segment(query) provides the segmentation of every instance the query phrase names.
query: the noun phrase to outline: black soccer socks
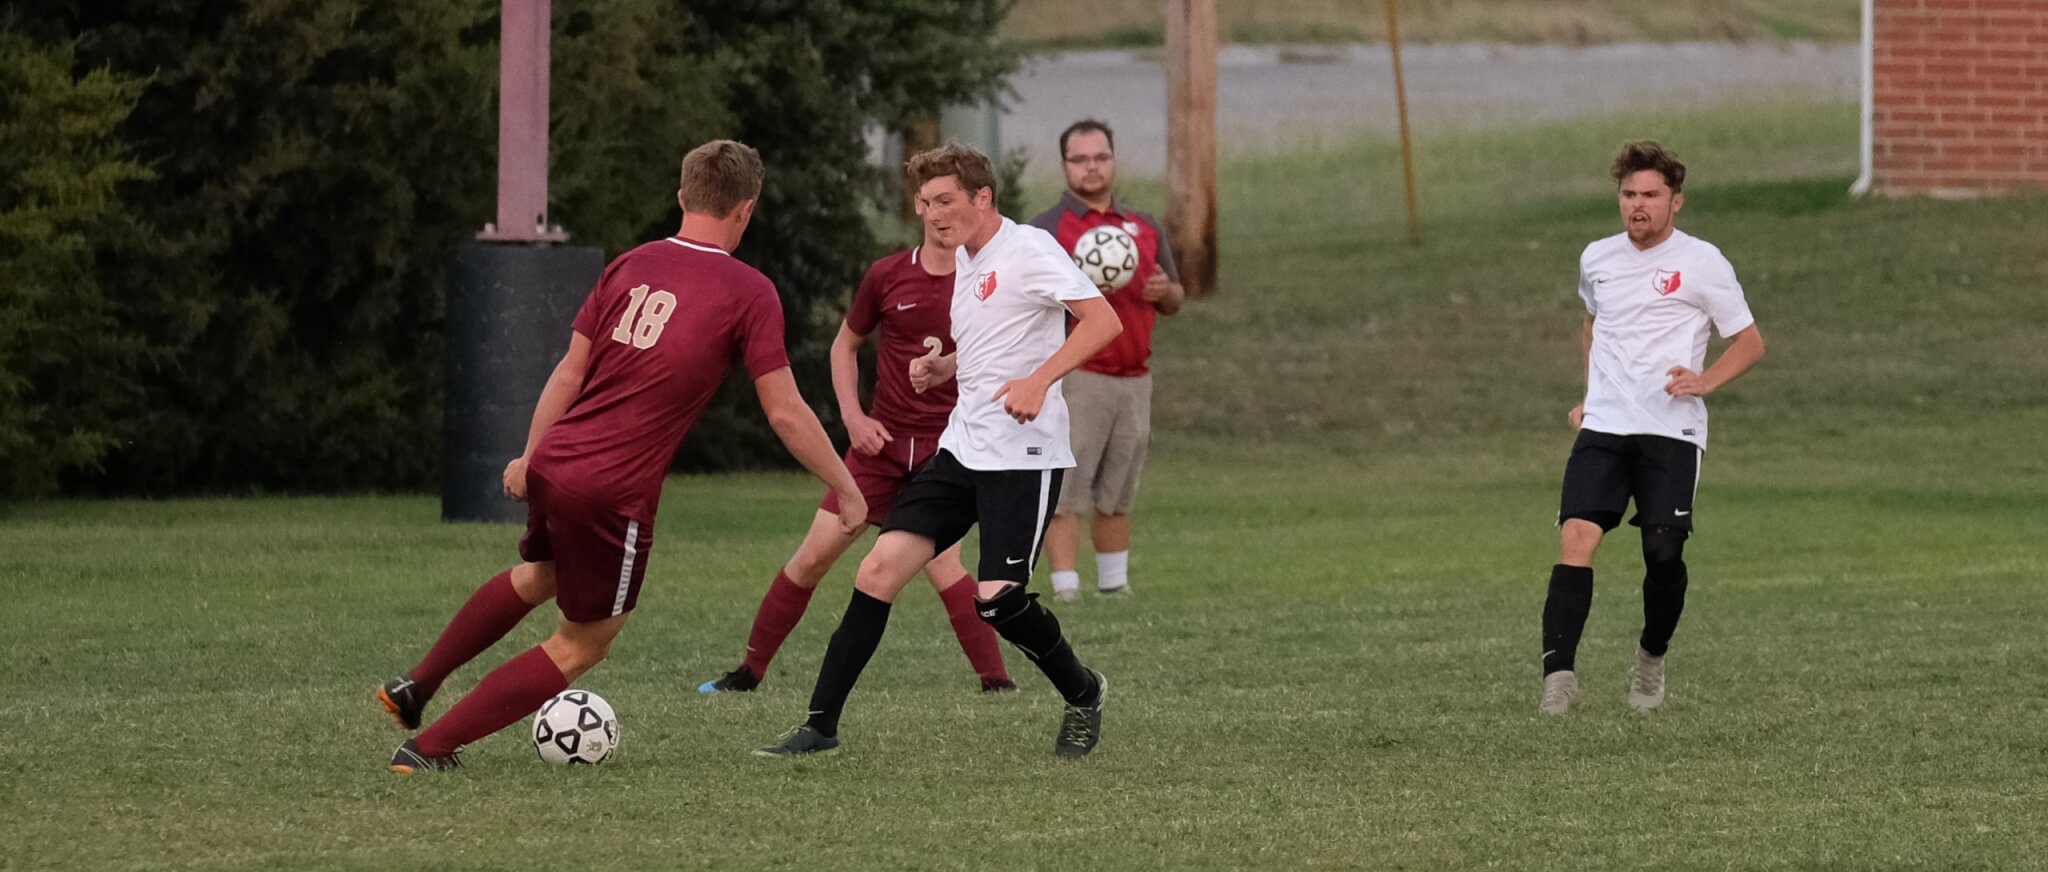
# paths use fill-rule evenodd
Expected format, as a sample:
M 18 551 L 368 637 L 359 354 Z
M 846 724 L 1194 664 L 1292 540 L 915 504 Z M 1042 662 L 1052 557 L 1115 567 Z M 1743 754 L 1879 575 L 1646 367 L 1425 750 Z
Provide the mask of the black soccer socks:
M 830 640 L 810 702 L 807 724 L 826 737 L 836 737 L 839 718 L 849 694 L 883 637 L 892 605 L 856 589 L 841 622 Z
M 1010 588 L 996 598 L 981 603 L 978 610 L 983 619 L 1038 666 L 1069 704 L 1086 706 L 1096 704 L 1100 695 L 1095 676 L 1081 663 L 1069 644 L 1064 639 L 1056 616 L 1037 602 L 1037 594 L 1027 594 L 1022 585 Z
M 1683 546 L 1687 537 L 1686 531 L 1657 526 L 1643 531 L 1643 554 L 1646 568 L 1643 589 L 1644 626 L 1639 643 L 1645 652 L 1656 657 L 1664 657 L 1683 610 L 1688 582 L 1688 570 L 1682 558 Z
M 1545 675 L 1575 668 L 1576 651 L 1590 611 L 1593 589 L 1593 570 L 1589 567 L 1579 567 L 1557 564 L 1553 568 L 1542 617 L 1543 641 L 1543 670 Z

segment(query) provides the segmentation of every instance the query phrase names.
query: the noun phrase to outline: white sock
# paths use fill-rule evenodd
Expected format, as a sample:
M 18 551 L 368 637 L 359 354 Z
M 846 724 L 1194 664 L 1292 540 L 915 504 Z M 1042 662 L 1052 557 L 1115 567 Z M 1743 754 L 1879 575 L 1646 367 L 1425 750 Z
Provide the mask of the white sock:
M 1104 591 L 1116 590 L 1128 586 L 1128 550 L 1109 553 L 1097 553 L 1096 558 L 1098 569 L 1098 589 Z
M 1080 587 L 1080 578 L 1078 570 L 1053 570 L 1050 575 L 1054 592 L 1067 591 L 1078 591 Z

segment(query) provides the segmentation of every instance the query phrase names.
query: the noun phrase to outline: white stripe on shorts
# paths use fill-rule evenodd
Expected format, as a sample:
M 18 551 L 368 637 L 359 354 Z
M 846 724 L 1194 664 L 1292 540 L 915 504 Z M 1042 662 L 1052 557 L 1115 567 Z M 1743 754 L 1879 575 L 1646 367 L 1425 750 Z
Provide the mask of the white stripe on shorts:
M 1032 543 L 1026 581 L 1035 573 L 1035 564 L 1040 551 L 1041 538 L 1047 525 L 1047 513 L 1049 509 L 1051 470 L 1041 470 L 1041 483 L 1036 517 L 1034 522 Z
M 612 617 L 621 614 L 630 590 L 632 574 L 635 563 L 638 526 L 637 521 L 629 521 L 629 525 L 624 541 L 624 555 L 612 612 Z

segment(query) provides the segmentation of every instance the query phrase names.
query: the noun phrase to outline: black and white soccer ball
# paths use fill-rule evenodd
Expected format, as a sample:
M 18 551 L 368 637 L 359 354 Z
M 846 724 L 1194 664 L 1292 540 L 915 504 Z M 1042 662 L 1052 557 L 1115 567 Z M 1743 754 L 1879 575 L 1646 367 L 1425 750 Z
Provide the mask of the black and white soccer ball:
M 611 706 L 599 696 L 586 690 L 570 689 L 557 695 L 542 705 L 534 716 L 532 738 L 539 757 L 546 762 L 565 765 L 603 763 L 616 749 L 619 742 L 619 723 Z
M 1076 264 L 1093 284 L 1110 292 L 1120 291 L 1129 284 L 1139 265 L 1139 255 L 1136 241 L 1129 232 L 1115 225 L 1103 225 L 1086 230 L 1077 241 L 1072 252 Z

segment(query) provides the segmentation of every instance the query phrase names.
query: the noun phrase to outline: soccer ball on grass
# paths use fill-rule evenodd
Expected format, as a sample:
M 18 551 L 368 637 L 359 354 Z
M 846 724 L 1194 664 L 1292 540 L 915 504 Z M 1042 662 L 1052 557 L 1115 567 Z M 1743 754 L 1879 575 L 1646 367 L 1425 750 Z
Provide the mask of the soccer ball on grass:
M 602 763 L 616 750 L 619 739 L 619 724 L 611 706 L 598 695 L 585 690 L 571 689 L 559 694 L 543 704 L 534 716 L 532 737 L 536 751 L 542 760 L 561 765 Z

